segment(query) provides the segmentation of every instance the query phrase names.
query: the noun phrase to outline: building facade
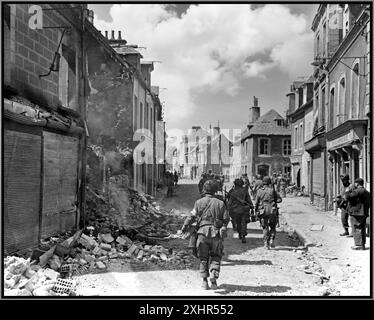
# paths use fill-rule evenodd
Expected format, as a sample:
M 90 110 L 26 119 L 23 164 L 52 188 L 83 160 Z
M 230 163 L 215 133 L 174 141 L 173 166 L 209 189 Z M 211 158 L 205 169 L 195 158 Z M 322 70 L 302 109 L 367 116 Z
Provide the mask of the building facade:
M 334 198 L 338 193 L 341 183 L 340 174 L 349 174 L 352 181 L 357 177 L 361 177 L 369 184 L 370 153 L 368 145 L 370 128 L 367 105 L 370 93 L 368 89 L 370 64 L 367 64 L 369 47 L 368 27 L 370 18 L 367 6 L 363 4 L 321 4 L 318 9 L 312 25 L 315 36 L 314 77 L 313 122 L 314 120 L 313 136 L 305 145 L 306 150 L 311 154 L 312 160 L 311 174 L 312 184 L 312 201 L 326 210 L 337 209 L 334 202 Z
M 7 254 L 38 245 L 41 240 L 79 226 L 79 221 L 85 210 L 85 183 L 86 117 L 87 85 L 86 52 L 84 35 L 86 31 L 84 24 L 90 15 L 86 5 L 56 4 L 40 4 L 32 8 L 33 14 L 29 14 L 30 4 L 5 4 L 3 25 L 4 37 L 4 85 L 3 89 L 4 99 L 3 119 L 4 149 L 3 171 L 4 175 L 4 247 Z
M 254 98 L 254 105 L 250 108 L 249 123 L 247 127 L 243 132 L 241 136 L 241 174 L 246 173 L 251 181 L 258 174 L 264 176 L 269 176 L 275 173 L 291 174 L 291 164 L 290 160 L 291 152 L 291 130 L 287 125 L 285 119 L 278 113 L 272 109 L 261 117 L 257 98 Z
M 311 138 L 313 123 L 313 79 L 310 78 L 304 82 L 294 82 L 291 86 L 290 91 L 287 95 L 289 102 L 288 118 L 291 130 L 291 157 L 290 157 L 292 169 L 291 170 L 291 178 L 298 188 L 304 187 L 304 192 L 308 194 L 310 193 L 310 183 L 309 179 L 311 164 L 310 154 L 305 151 L 304 143 Z

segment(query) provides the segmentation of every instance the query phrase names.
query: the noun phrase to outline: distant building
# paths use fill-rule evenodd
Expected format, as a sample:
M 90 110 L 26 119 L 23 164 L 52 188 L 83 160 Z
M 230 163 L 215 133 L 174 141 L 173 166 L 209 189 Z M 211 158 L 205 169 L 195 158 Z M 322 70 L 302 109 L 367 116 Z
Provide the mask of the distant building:
M 264 115 L 260 116 L 260 108 L 258 105 L 258 99 L 254 97 L 254 105 L 250 108 L 249 117 L 249 123 L 241 136 L 241 173 L 247 173 L 250 180 L 254 178 L 257 174 L 264 176 L 272 175 L 272 173 L 291 173 L 291 164 L 290 160 L 291 152 L 291 132 L 290 128 L 286 126 L 286 121 L 279 113 L 272 109 Z
M 287 115 L 291 130 L 291 155 L 290 159 L 292 168 L 291 173 L 291 180 L 300 188 L 304 186 L 304 191 L 309 194 L 311 189 L 310 180 L 311 161 L 310 154 L 304 150 L 304 143 L 311 138 L 313 127 L 313 80 L 311 76 L 309 79 L 304 82 L 296 81 L 291 85 L 290 91 L 287 95 L 289 102 L 289 107 Z
M 182 137 L 182 140 L 179 148 L 174 150 L 174 169 L 178 171 L 179 170 L 184 177 L 192 179 L 200 178 L 201 174 L 210 170 L 214 173 L 225 175 L 227 179 L 230 174 L 230 151 L 233 143 L 222 133 L 220 128 L 216 127 L 208 129 L 203 129 L 199 126 L 195 126 L 188 130 L 188 134 Z

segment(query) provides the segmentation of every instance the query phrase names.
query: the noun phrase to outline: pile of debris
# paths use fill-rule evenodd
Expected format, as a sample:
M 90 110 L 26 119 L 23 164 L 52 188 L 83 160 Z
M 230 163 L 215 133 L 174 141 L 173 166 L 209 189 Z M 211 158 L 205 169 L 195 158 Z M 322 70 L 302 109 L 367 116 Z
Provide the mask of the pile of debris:
M 4 259 L 4 296 L 65 296 L 74 295 L 74 290 L 76 286 L 76 282 L 69 279 L 63 279 L 59 273 L 49 268 L 43 268 L 39 265 L 30 263 L 30 259 L 25 259 L 21 257 L 9 256 Z

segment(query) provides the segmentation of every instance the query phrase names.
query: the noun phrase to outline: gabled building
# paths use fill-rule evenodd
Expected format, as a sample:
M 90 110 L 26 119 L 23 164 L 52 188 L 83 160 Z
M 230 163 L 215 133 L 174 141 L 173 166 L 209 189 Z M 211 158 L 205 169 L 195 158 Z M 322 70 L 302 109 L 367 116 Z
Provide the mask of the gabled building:
M 241 157 L 242 173 L 246 173 L 251 181 L 257 174 L 264 176 L 269 176 L 276 172 L 291 173 L 291 165 L 290 161 L 291 151 L 291 132 L 290 128 L 286 126 L 286 121 L 279 113 L 272 109 L 260 117 L 260 108 L 258 105 L 258 99 L 254 96 L 254 105 L 250 108 L 249 119 L 249 123 L 241 136 Z

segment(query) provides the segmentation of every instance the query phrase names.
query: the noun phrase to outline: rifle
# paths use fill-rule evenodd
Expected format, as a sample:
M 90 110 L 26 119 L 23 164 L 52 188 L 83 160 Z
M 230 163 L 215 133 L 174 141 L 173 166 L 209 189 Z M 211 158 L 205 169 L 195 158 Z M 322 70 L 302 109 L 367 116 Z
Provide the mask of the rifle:
M 278 227 L 280 227 L 279 220 L 279 209 L 277 203 L 278 198 L 277 193 L 276 193 L 274 184 L 272 184 L 273 188 L 273 194 L 275 202 L 274 207 L 275 211 L 276 209 L 277 226 Z

